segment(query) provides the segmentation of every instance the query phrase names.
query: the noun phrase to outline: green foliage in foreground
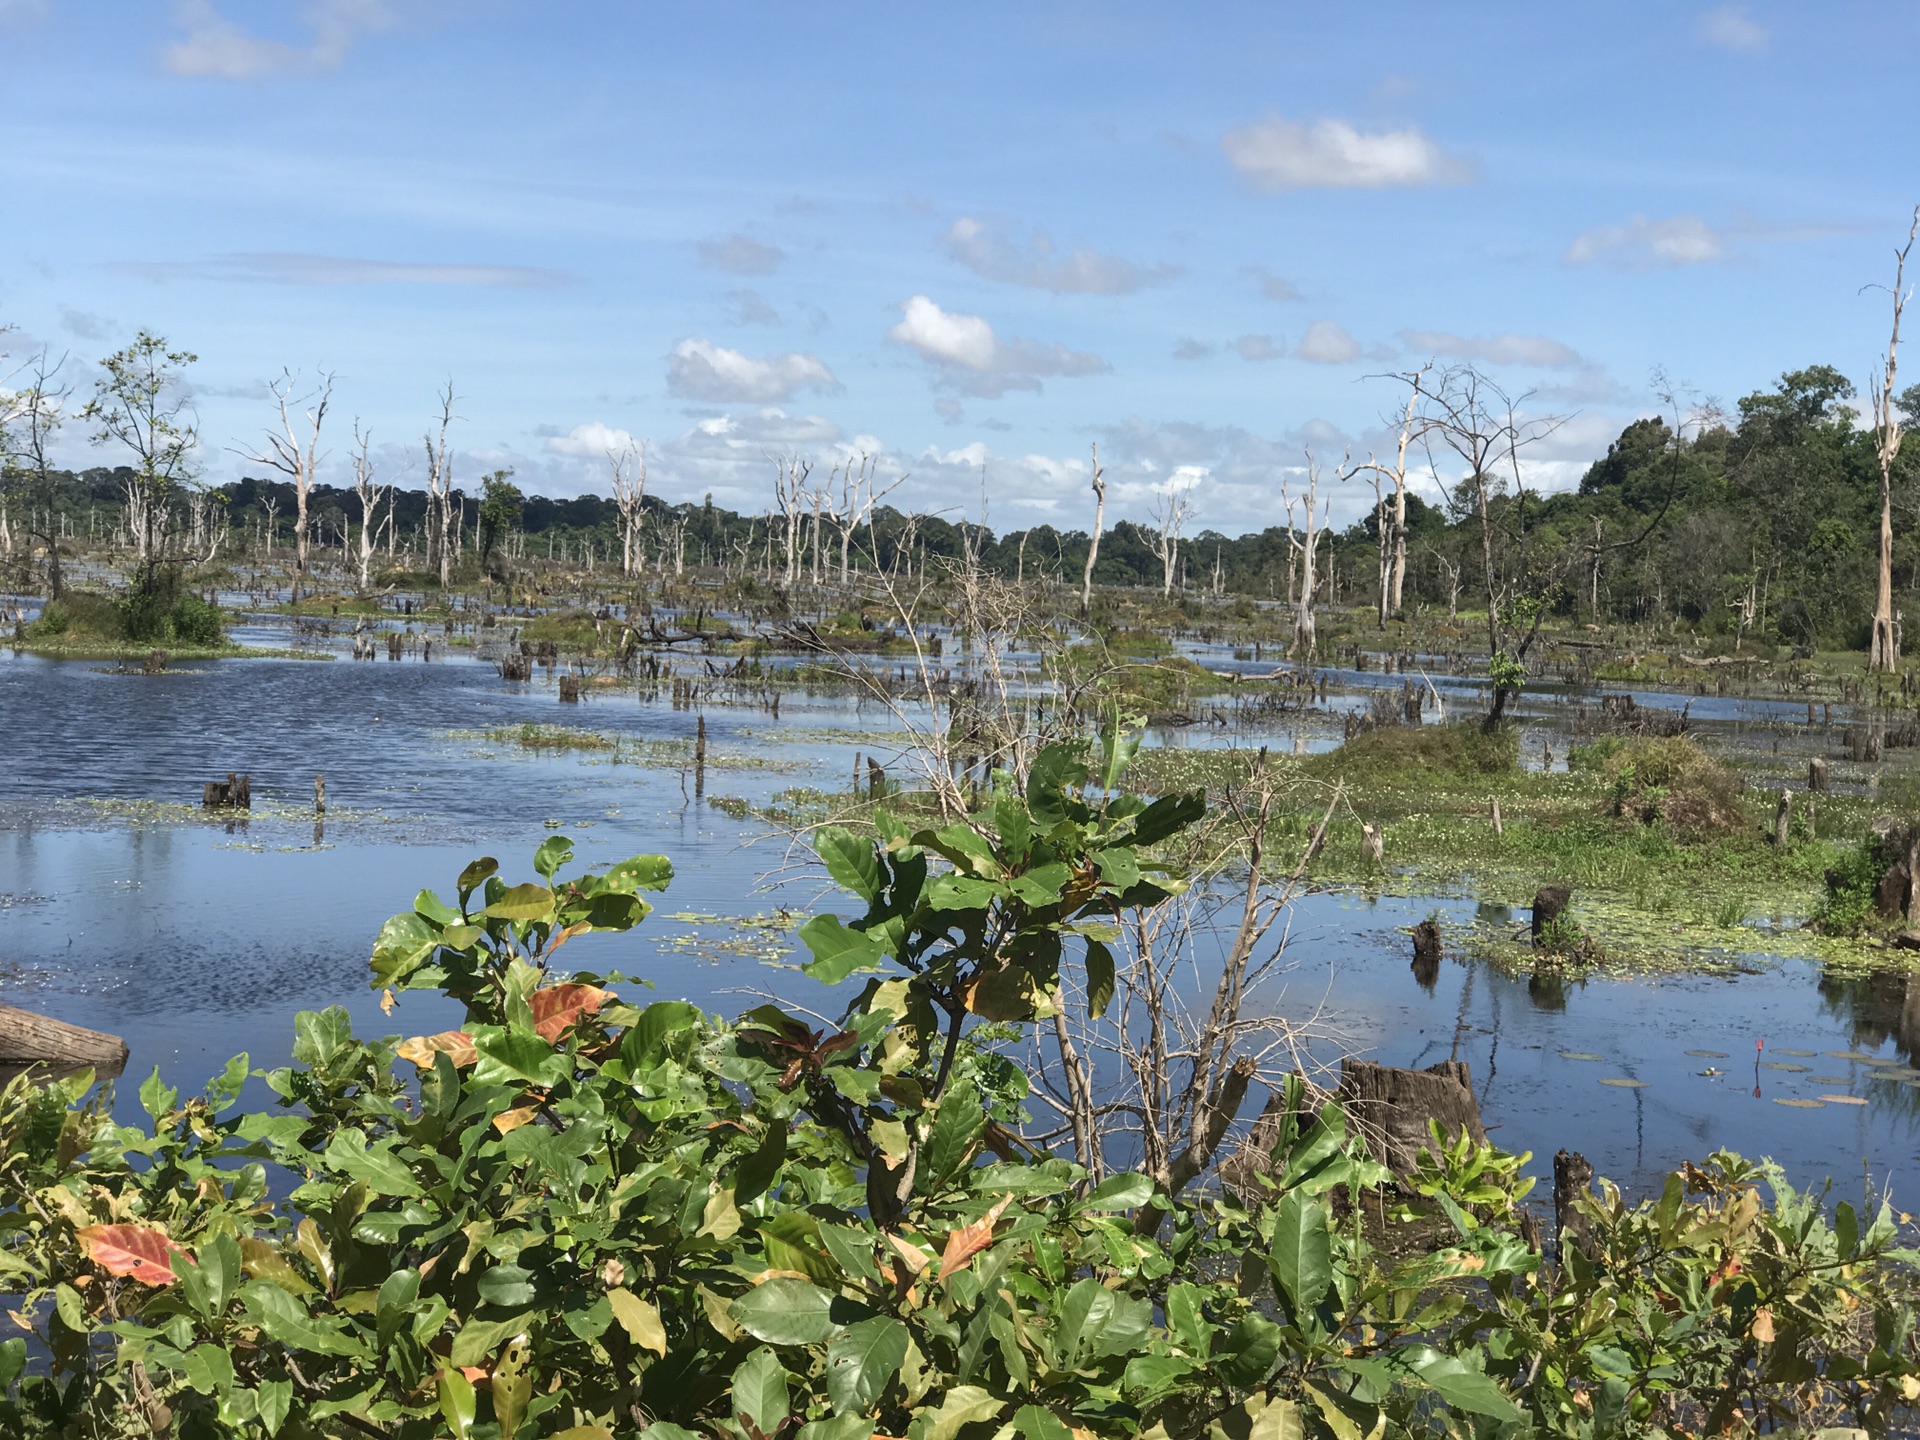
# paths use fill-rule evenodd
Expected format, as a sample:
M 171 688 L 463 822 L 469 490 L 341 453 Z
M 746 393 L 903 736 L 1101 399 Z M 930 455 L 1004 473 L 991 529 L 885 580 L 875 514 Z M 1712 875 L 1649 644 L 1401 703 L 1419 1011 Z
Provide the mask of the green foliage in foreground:
M 0 1434 L 31 1436 L 349 1436 L 691 1440 L 1032 1440 L 1549 1435 L 1593 1437 L 1851 1423 L 1883 1434 L 1920 1387 L 1896 1218 L 1796 1193 L 1772 1170 L 1723 1154 L 1670 1180 L 1659 1200 L 1629 1206 L 1608 1186 L 1583 1207 L 1592 1238 L 1551 1271 L 1522 1233 L 1523 1158 L 1440 1137 L 1418 1174 L 1394 1185 L 1333 1105 L 1316 1112 L 1296 1083 L 1259 1178 L 1168 1195 L 1137 1174 L 1089 1178 L 1017 1137 L 1026 1079 L 955 1019 L 988 976 L 1008 973 L 992 1009 L 1018 1014 L 1057 969 L 1058 937 L 1094 908 L 1155 905 L 1172 877 L 1143 878 L 1133 847 L 1183 814 L 1107 802 L 1098 783 L 1116 767 L 1112 742 L 1095 767 L 1070 748 L 1044 757 L 1025 796 L 1003 787 L 971 843 L 948 830 L 841 848 L 833 865 L 869 905 L 854 926 L 810 922 L 815 964 L 832 971 L 883 958 L 908 972 L 869 982 L 839 1029 L 819 1030 L 769 1004 L 728 1025 L 673 1000 L 635 1007 L 592 974 L 558 975 L 556 951 L 640 923 L 672 872 L 657 856 L 562 880 L 571 847 L 557 836 L 535 853 L 536 881 L 507 885 L 490 859 L 468 866 L 450 903 L 427 891 L 383 929 L 371 957 L 376 986 L 440 989 L 466 1005 L 463 1029 L 404 1041 L 355 1038 L 341 1009 L 299 1015 L 293 1066 L 266 1074 L 278 1108 L 237 1113 L 246 1059 L 186 1100 L 153 1078 L 140 1090 L 150 1125 L 118 1126 L 84 1080 L 0 1091 L 0 1275 L 23 1331 L 0 1346 Z M 1003 920 L 1023 937 L 1009 958 L 980 916 Z M 283 1201 L 269 1198 L 271 1166 L 295 1179 Z

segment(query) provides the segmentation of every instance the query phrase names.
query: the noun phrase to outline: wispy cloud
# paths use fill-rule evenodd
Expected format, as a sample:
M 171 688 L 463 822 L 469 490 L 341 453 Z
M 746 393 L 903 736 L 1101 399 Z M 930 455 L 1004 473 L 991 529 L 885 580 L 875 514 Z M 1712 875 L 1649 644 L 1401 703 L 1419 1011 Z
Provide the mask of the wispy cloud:
M 740 276 L 763 277 L 776 273 L 786 258 L 785 252 L 778 247 L 757 241 L 744 234 L 736 233 L 723 237 L 701 241 L 698 247 L 700 262 L 707 268 Z
M 44 18 L 50 8 L 48 0 L 0 0 L 0 26 L 30 23 Z
M 888 339 L 910 347 L 936 366 L 940 381 L 963 392 L 994 399 L 1010 390 L 1041 390 L 1043 377 L 1088 375 L 1107 371 L 1111 367 L 1099 356 L 1073 351 L 1063 345 L 1020 340 L 1001 342 L 985 318 L 944 310 L 927 295 L 915 295 L 902 305 L 903 319 L 888 332 Z
M 729 319 L 735 325 L 778 325 L 781 320 L 780 313 L 756 291 L 751 289 L 736 289 L 727 294 L 730 308 Z
M 183 76 L 242 81 L 289 73 L 332 71 L 344 62 L 361 34 L 391 25 L 393 17 L 381 0 L 312 0 L 302 11 L 313 33 L 311 42 L 304 46 L 253 36 L 222 15 L 211 0 L 179 0 L 175 12 L 186 34 L 161 52 L 166 69 Z
M 1381 188 L 1462 184 L 1472 178 L 1472 167 L 1412 127 L 1364 134 L 1343 120 L 1325 119 L 1306 124 L 1273 116 L 1229 131 L 1221 140 L 1221 148 L 1234 168 L 1256 188 L 1268 192 L 1316 188 Z
M 1658 220 L 1636 215 L 1625 225 L 1595 227 L 1576 237 L 1562 258 L 1569 265 L 1603 264 L 1630 269 L 1674 268 L 1717 261 L 1726 255 L 1726 236 L 1697 215 L 1682 214 Z
M 602 422 L 594 421 L 577 425 L 565 433 L 548 433 L 544 440 L 545 449 L 554 454 L 598 461 L 611 454 L 616 455 L 640 448 L 641 442 L 623 428 L 609 426 Z
M 1409 329 L 1400 332 L 1401 343 L 1410 351 L 1500 365 L 1574 369 L 1586 366 L 1589 362 L 1570 346 L 1547 337 L 1506 333 L 1473 337 L 1444 332 Z
M 995 281 L 1056 292 L 1119 295 L 1173 279 L 1180 271 L 1169 264 L 1145 267 L 1120 257 L 1083 246 L 1061 255 L 1045 232 L 1037 231 L 1024 245 L 1009 240 L 982 221 L 964 216 L 953 224 L 945 240 L 949 256 L 976 274 Z
M 1257 265 L 1245 271 L 1256 280 L 1261 294 L 1265 299 L 1279 303 L 1289 303 L 1301 301 L 1304 297 L 1297 287 L 1286 278 Z
M 1393 358 L 1395 353 L 1391 347 L 1379 344 L 1364 345 L 1343 327 L 1329 319 L 1319 319 L 1310 324 L 1293 352 L 1297 358 L 1316 364 L 1343 364 L 1364 358 L 1372 360 L 1385 360 Z
M 1250 362 L 1263 362 L 1278 358 L 1282 352 L 1271 336 L 1264 334 L 1242 334 L 1233 343 L 1233 347 L 1243 360 Z
M 1699 21 L 1698 32 L 1707 43 L 1737 54 L 1749 55 L 1759 53 L 1767 47 L 1770 37 L 1769 32 L 1750 17 L 1742 5 L 1730 3 L 1721 6 L 1703 16 Z
M 1193 337 L 1185 337 L 1171 351 L 1173 358 L 1185 361 L 1194 361 L 1211 357 L 1214 347 Z
M 114 268 L 158 281 L 192 279 L 314 286 L 397 284 L 496 287 L 543 287 L 567 283 L 573 278 L 561 272 L 534 267 L 512 265 L 390 261 L 281 252 L 259 252 L 227 255 L 187 262 L 124 262 Z
M 759 359 L 700 338 L 688 338 L 677 343 L 670 357 L 667 384 L 669 392 L 682 398 L 715 403 L 772 403 L 787 400 L 803 389 L 832 392 L 842 388 L 835 374 L 819 356 L 794 351 Z

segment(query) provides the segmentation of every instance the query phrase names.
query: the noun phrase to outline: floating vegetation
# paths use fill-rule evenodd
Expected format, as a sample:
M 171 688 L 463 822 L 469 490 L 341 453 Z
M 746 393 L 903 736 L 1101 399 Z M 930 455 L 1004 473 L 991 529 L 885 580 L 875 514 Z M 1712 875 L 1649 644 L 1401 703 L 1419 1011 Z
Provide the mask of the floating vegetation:
M 1779 1105 L 1797 1108 L 1824 1108 L 1826 1100 L 1803 1097 L 1776 1097 L 1774 1103 Z
M 1852 1082 L 1849 1077 L 1821 1076 L 1808 1076 L 1808 1083 L 1819 1085 L 1827 1085 L 1850 1086 Z
M 1571 1061 L 1590 1062 L 1600 1062 L 1608 1058 L 1601 1054 L 1588 1052 L 1560 1051 L 1561 1058 Z
M 1772 1052 L 1778 1055 L 1800 1058 L 1811 1058 L 1820 1052 L 1810 1050 L 1778 1047 Z
M 1831 1095 L 1824 1097 L 1823 1103 L 1834 1104 L 1864 1105 L 1868 1103 L 1865 1098 L 1848 1094 L 1842 1095 Z
M 1876 1063 L 1878 1057 L 1855 1050 L 1843 1051 L 1830 1050 L 1821 1052 L 1826 1057 L 1844 1059 L 1864 1063 Z
M 574 753 L 588 758 L 586 763 L 629 765 L 672 770 L 690 770 L 696 765 L 696 743 L 691 739 L 660 739 L 529 722 L 516 726 L 441 732 L 449 739 L 512 747 L 534 754 Z M 805 769 L 807 760 L 723 750 L 709 745 L 703 761 L 708 770 L 762 770 L 784 772 Z M 494 758 L 483 750 L 480 758 Z
M 1789 1073 L 1805 1073 L 1810 1067 L 1799 1063 L 1775 1061 L 1758 1061 L 1760 1068 Z
M 1614 1087 L 1632 1089 L 1647 1088 L 1648 1082 L 1628 1077 L 1611 1076 L 1600 1079 L 1601 1084 Z
M 711 965 L 725 959 L 747 959 L 776 964 L 793 952 L 792 933 L 801 913 L 780 908 L 769 914 L 733 916 L 695 912 L 679 912 L 663 918 L 693 928 L 692 933 L 667 936 L 658 943 L 661 950 L 687 955 Z
M 1689 1049 L 1684 1052 L 1687 1056 L 1701 1058 L 1729 1058 L 1729 1052 L 1709 1049 Z M 1777 1053 L 1806 1053 L 1804 1052 L 1783 1052 Z

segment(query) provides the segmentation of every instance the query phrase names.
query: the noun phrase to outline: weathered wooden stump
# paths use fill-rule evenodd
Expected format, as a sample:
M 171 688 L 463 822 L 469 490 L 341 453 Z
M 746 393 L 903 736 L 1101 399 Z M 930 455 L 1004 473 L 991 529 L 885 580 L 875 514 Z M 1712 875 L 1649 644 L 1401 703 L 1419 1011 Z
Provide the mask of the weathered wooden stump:
M 1414 979 L 1424 988 L 1431 989 L 1437 980 L 1443 953 L 1442 933 L 1436 921 L 1430 918 L 1412 927 L 1413 955 L 1411 966 Z
M 1571 893 L 1567 886 L 1546 886 L 1538 889 L 1532 903 L 1531 926 L 1531 937 L 1534 944 L 1538 946 L 1562 918 L 1570 905 Z
M 10 1006 L 0 1006 L 0 1068 L 44 1067 L 52 1076 L 90 1067 L 103 1079 L 120 1075 L 129 1056 L 128 1046 L 120 1037 L 74 1025 Z
M 1398 1175 L 1413 1173 L 1419 1153 L 1433 1149 L 1428 1121 L 1438 1121 L 1442 1134 L 1450 1138 L 1464 1130 L 1473 1140 L 1484 1144 L 1486 1135 L 1466 1062 L 1449 1060 L 1423 1070 L 1401 1069 L 1353 1059 L 1343 1060 L 1336 1096 L 1379 1160 Z
M 316 814 L 324 815 L 326 811 L 325 778 L 323 774 L 315 775 L 314 784 L 314 806 Z
M 398 661 L 402 658 L 403 642 L 402 635 L 398 631 L 389 633 L 387 641 L 388 657 L 390 661 Z
M 1773 840 L 1774 846 L 1783 848 L 1788 844 L 1792 793 L 1789 789 L 1783 788 L 1778 796 L 1774 821 Z
M 1594 1167 L 1579 1153 L 1560 1149 L 1554 1157 L 1554 1198 L 1556 1245 L 1556 1258 L 1564 1254 L 1569 1241 L 1577 1249 L 1585 1244 L 1588 1233 L 1587 1221 L 1574 1204 L 1579 1196 L 1588 1191 L 1594 1177 Z
M 559 677 L 559 698 L 562 702 L 577 703 L 580 698 L 580 680 L 577 675 L 567 674 Z
M 1490 815 L 1493 832 L 1496 837 L 1503 836 L 1504 830 L 1502 816 L 1498 796 L 1490 798 Z
M 499 668 L 502 679 L 508 681 L 531 681 L 533 664 L 531 657 L 525 654 L 508 653 L 502 656 L 499 662 Z
M 203 788 L 203 808 L 226 808 L 251 809 L 250 776 L 230 772 L 224 781 L 207 782 Z
M 1815 756 L 1809 760 L 1807 789 L 1810 794 L 1827 794 L 1830 789 L 1830 774 L 1828 762 L 1823 758 Z

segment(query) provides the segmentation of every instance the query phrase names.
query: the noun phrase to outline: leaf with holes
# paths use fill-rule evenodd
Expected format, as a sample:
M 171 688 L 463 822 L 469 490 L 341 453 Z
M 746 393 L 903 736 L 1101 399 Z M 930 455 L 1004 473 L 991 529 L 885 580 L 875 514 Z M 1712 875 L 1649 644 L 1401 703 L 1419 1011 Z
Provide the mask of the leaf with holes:
M 76 1238 L 87 1258 L 110 1274 L 131 1278 L 143 1284 L 160 1288 L 174 1282 L 175 1276 L 169 1259 L 173 1253 L 190 1254 L 159 1229 L 135 1224 L 90 1225 L 76 1231 Z

